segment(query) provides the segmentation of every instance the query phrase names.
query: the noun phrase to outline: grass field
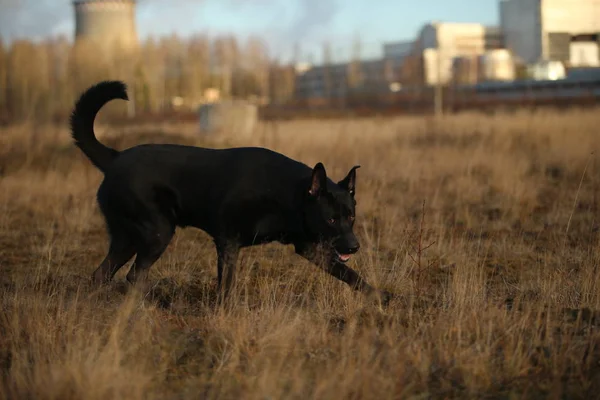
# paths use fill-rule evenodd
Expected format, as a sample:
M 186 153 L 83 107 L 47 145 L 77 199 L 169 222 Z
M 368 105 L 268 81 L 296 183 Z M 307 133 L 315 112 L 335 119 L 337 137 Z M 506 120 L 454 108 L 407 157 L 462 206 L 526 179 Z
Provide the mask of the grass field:
M 25 126 L 0 129 L 0 398 L 39 399 L 195 399 L 199 398 L 266 399 L 434 399 L 599 398 L 600 390 L 600 111 L 573 111 L 522 113 L 491 116 L 472 114 L 447 117 L 439 121 L 422 118 L 288 122 L 261 126 L 253 140 L 198 138 L 190 126 L 151 126 L 123 129 L 98 126 L 104 142 L 121 149 L 143 142 L 172 142 L 214 146 L 259 145 L 281 151 L 312 166 L 322 160 L 332 178 L 342 178 L 351 166 L 358 164 L 356 232 L 363 247 L 350 264 L 374 285 L 398 295 L 385 309 L 294 255 L 290 247 L 274 244 L 243 250 L 240 261 L 241 284 L 231 311 L 216 307 L 216 258 L 211 240 L 197 229 L 179 230 L 169 249 L 151 270 L 152 290 L 143 296 L 130 290 L 123 280 L 129 266 L 122 269 L 111 286 L 94 290 L 87 281 L 107 251 L 107 236 L 94 197 L 101 176 L 70 142 L 65 129 Z

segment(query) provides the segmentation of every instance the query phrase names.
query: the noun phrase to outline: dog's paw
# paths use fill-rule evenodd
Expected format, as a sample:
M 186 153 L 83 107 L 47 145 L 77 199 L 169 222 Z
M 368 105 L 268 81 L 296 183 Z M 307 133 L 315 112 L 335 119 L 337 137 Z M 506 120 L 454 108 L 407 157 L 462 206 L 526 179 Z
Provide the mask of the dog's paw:
M 383 306 L 388 306 L 390 302 L 394 297 L 394 295 L 390 292 L 384 290 L 380 290 L 378 296 L 380 301 Z

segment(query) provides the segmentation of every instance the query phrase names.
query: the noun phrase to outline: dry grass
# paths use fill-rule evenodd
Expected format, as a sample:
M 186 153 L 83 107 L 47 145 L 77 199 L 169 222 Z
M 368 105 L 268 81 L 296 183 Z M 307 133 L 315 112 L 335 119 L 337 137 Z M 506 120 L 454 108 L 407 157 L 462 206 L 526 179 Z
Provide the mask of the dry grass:
M 101 177 L 70 143 L 66 131 L 15 127 L 0 131 L 0 309 L 0 398 L 71 399 L 146 398 L 321 398 L 596 398 L 600 392 L 600 246 L 600 170 L 597 110 L 490 116 L 460 115 L 437 122 L 425 119 L 277 123 L 261 127 L 254 140 L 217 142 L 193 137 L 193 128 L 180 127 L 187 135 L 162 134 L 166 127 L 151 127 L 125 132 L 103 139 L 120 148 L 153 141 L 214 145 L 253 144 L 267 146 L 312 164 L 323 160 L 331 177 L 341 178 L 351 165 L 359 164 L 357 232 L 364 246 L 352 263 L 372 284 L 399 294 L 388 308 L 382 309 L 297 257 L 290 248 L 274 244 L 242 251 L 242 283 L 236 307 L 227 311 L 215 307 L 216 261 L 213 246 L 203 232 L 181 229 L 165 255 L 152 269 L 153 290 L 144 297 L 129 291 L 123 281 L 127 266 L 119 273 L 115 284 L 97 291 L 88 287 L 88 278 L 104 255 L 108 242 L 94 198 Z

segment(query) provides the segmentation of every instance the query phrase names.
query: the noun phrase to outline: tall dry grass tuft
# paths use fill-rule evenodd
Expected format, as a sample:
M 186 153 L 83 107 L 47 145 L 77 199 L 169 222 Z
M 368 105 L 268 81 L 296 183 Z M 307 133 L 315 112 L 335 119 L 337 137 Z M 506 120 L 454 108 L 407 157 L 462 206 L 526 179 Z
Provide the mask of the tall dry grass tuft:
M 290 122 L 262 124 L 251 139 L 199 137 L 191 125 L 128 128 L 98 126 L 103 141 L 120 149 L 144 142 L 172 142 L 212 146 L 247 145 L 267 146 L 312 165 L 321 160 L 332 178 L 342 178 L 351 166 L 358 164 L 357 231 L 363 247 L 351 264 L 374 285 L 398 294 L 389 307 L 381 308 L 296 256 L 290 247 L 273 244 L 243 250 L 234 308 L 216 308 L 216 256 L 208 235 L 193 229 L 181 230 L 151 272 L 153 286 L 147 294 L 129 290 L 123 279 L 127 266 L 117 275 L 115 283 L 100 289 L 90 287 L 87 279 L 105 254 L 108 240 L 94 198 L 101 176 L 70 143 L 66 130 L 27 126 L 0 129 L 0 320 L 0 397 L 54 399 L 161 398 L 594 398 L 600 389 L 600 208 L 600 172 L 597 110 L 449 116 L 441 120 L 414 118 Z

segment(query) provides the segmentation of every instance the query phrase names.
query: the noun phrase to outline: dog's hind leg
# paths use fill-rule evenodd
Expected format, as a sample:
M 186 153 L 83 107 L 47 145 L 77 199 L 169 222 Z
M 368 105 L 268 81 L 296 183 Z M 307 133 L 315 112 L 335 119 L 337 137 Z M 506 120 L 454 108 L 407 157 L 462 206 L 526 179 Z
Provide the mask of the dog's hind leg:
M 233 242 L 227 241 L 218 241 L 216 244 L 218 260 L 217 261 L 218 282 L 219 298 L 224 301 L 229 295 L 235 284 L 235 275 L 239 250 L 239 246 Z
M 136 242 L 137 257 L 126 278 L 132 284 L 146 281 L 150 267 L 157 261 L 166 249 L 170 242 L 175 232 L 175 226 L 166 218 L 159 217 L 153 223 L 146 226 Z
M 133 257 L 135 253 L 135 249 L 129 240 L 125 237 L 121 235 L 112 235 L 110 246 L 107 255 L 100 265 L 93 274 L 93 280 L 96 285 L 110 282 L 118 270 Z

